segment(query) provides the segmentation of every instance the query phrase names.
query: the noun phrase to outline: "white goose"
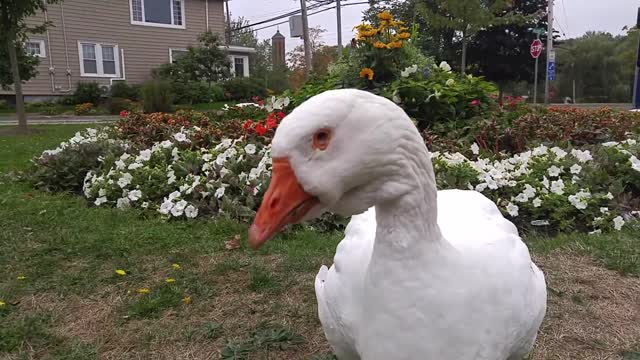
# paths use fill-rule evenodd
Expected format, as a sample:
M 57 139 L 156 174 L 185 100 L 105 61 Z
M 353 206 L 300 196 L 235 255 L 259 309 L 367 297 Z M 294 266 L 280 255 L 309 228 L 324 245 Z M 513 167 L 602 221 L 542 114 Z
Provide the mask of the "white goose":
M 543 274 L 532 262 L 527 248 L 521 240 L 515 227 L 501 215 L 495 204 L 477 192 L 452 190 L 437 192 L 430 156 L 417 130 L 403 110 L 387 99 L 359 90 L 336 90 L 325 92 L 306 101 L 282 121 L 272 142 L 273 170 L 271 183 L 249 233 L 249 243 L 256 249 L 288 224 L 314 217 L 327 210 L 346 215 L 366 213 L 353 217 L 339 246 L 331 269 L 321 268 L 316 280 L 319 314 L 326 336 L 339 359 L 396 360 L 428 359 L 449 360 L 522 360 L 530 352 L 546 310 L 546 287 Z

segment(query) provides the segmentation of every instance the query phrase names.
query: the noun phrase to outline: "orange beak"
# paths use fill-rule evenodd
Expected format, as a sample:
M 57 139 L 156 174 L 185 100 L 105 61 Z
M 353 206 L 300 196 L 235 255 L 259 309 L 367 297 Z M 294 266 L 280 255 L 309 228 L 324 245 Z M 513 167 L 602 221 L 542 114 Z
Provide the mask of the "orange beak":
M 291 166 L 287 158 L 274 158 L 273 161 L 271 182 L 250 229 L 248 238 L 249 244 L 252 248 L 257 249 L 287 225 L 298 222 L 319 202 L 317 198 L 305 192 L 299 183 Z

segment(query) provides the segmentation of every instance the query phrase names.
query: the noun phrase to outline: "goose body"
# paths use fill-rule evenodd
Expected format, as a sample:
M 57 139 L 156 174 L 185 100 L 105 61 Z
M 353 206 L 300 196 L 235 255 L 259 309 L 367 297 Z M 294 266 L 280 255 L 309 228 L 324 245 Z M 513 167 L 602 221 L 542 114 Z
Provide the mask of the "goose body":
M 273 178 L 250 232 L 250 244 L 259 246 L 287 223 L 297 222 L 329 210 L 353 217 L 338 248 L 331 268 L 321 267 L 315 282 L 319 316 L 328 340 L 339 359 L 396 360 L 425 359 L 450 360 L 521 360 L 530 352 L 546 310 L 546 287 L 543 273 L 534 264 L 514 225 L 504 218 L 494 203 L 478 192 L 457 190 L 437 191 L 429 153 L 415 128 L 402 109 L 386 99 L 358 90 L 334 90 L 315 96 L 294 110 L 280 125 L 272 143 L 274 162 Z

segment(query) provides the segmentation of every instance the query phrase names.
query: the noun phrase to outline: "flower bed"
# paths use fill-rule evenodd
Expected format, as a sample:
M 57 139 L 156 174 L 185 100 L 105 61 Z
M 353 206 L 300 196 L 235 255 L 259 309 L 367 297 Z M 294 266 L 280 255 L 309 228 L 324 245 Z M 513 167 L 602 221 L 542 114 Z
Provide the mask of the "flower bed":
M 36 186 L 53 191 L 75 191 L 84 195 L 93 206 L 113 206 L 121 209 L 138 208 L 153 211 L 168 218 L 185 219 L 221 216 L 248 221 L 254 214 L 268 185 L 271 173 L 270 140 L 278 125 L 285 115 L 284 108 L 288 101 L 273 98 L 266 105 L 261 101 L 227 109 L 219 114 L 182 112 L 175 115 L 159 114 L 142 115 L 125 113 L 117 125 L 99 130 L 91 129 L 79 133 L 56 149 L 46 151 L 36 159 L 30 178 Z M 621 124 L 619 128 L 609 128 L 602 136 L 621 140 L 592 144 L 601 137 L 585 137 L 585 141 L 574 141 L 584 146 L 572 146 L 570 137 L 562 146 L 538 145 L 530 149 L 513 155 L 503 152 L 495 153 L 475 143 L 459 152 L 433 152 L 433 161 L 439 188 L 473 189 L 481 192 L 496 202 L 501 210 L 521 228 L 540 227 L 554 231 L 577 231 L 595 233 L 623 228 L 630 219 L 640 214 L 640 146 L 637 142 L 638 136 L 627 130 L 623 136 L 620 129 L 637 130 L 635 119 L 620 115 L 616 120 L 604 121 L 608 118 L 603 111 L 589 126 L 596 129 L 600 123 Z M 556 134 L 556 132 L 539 130 L 541 134 Z M 343 223 L 340 219 L 332 218 L 331 222 Z

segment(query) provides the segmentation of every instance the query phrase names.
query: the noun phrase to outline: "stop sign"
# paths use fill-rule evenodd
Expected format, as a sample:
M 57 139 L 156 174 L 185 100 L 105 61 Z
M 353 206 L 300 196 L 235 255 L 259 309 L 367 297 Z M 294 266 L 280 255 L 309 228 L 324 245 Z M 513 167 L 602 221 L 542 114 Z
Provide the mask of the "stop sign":
M 543 45 L 541 41 L 542 40 L 537 39 L 532 42 L 530 49 L 530 53 L 533 58 L 538 58 L 541 54 L 543 49 Z

